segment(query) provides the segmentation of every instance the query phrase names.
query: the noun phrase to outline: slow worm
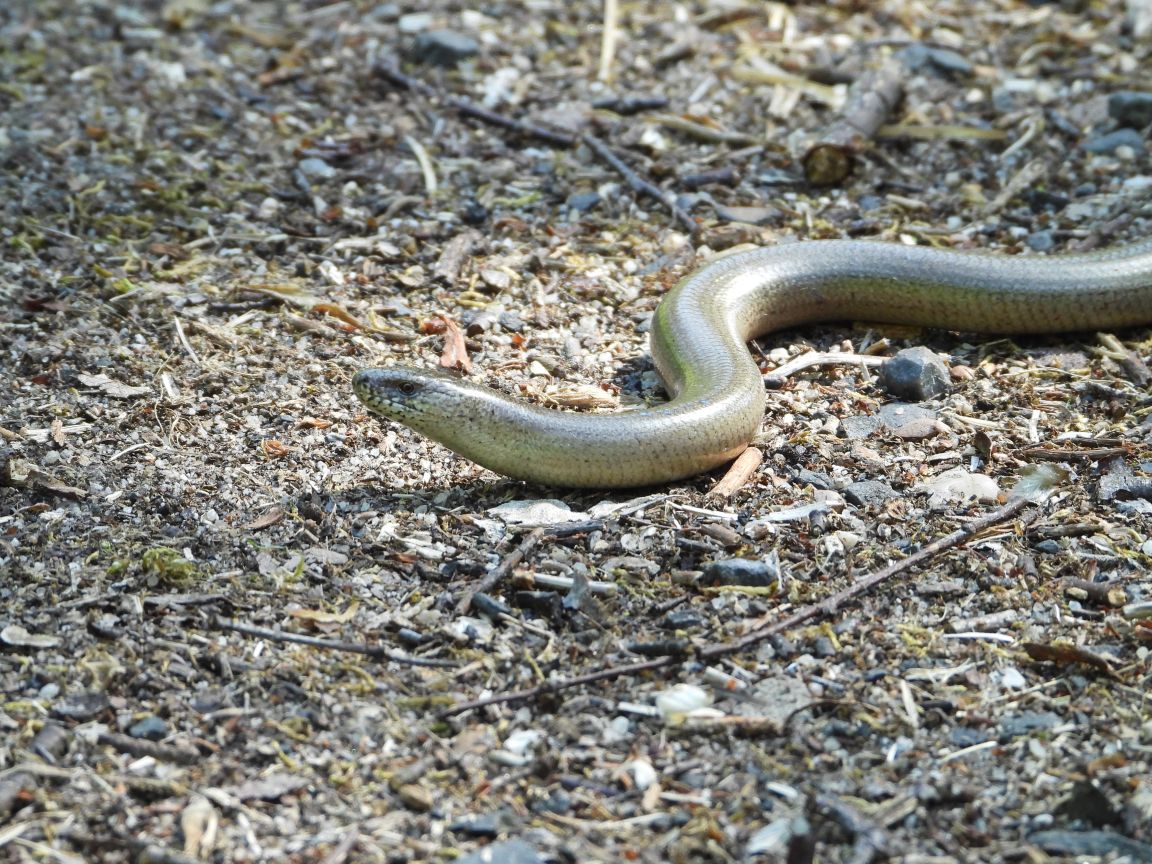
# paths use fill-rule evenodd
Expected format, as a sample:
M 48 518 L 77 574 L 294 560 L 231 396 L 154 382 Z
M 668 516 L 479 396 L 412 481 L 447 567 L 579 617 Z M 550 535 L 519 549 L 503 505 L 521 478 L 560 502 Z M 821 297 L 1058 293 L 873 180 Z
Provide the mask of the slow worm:
M 1044 333 L 1118 328 L 1152 323 L 1152 241 L 1105 251 L 1049 257 L 961 252 L 878 242 L 830 240 L 781 245 L 718 258 L 685 278 L 659 304 L 651 327 L 651 353 L 671 401 L 643 409 L 612 414 L 583 414 L 546 409 L 523 403 L 441 371 L 396 367 L 368 368 L 355 373 L 352 388 L 367 408 L 406 425 L 489 469 L 516 478 L 563 487 L 615 488 L 661 484 L 695 475 L 723 464 L 745 449 L 759 428 L 766 403 L 761 374 L 744 343 L 766 332 L 817 321 L 862 320 L 1001 334 Z

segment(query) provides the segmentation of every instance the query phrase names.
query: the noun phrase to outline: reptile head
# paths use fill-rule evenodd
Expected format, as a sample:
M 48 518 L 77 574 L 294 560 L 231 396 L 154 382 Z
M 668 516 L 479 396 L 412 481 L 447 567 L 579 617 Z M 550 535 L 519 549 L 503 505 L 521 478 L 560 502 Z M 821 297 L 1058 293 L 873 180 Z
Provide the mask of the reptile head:
M 462 392 L 468 389 L 468 385 L 457 376 L 444 371 L 404 367 L 364 368 L 352 377 L 353 390 L 362 403 L 371 410 L 388 418 L 402 423 L 435 438 L 434 432 L 453 416 L 459 406 Z

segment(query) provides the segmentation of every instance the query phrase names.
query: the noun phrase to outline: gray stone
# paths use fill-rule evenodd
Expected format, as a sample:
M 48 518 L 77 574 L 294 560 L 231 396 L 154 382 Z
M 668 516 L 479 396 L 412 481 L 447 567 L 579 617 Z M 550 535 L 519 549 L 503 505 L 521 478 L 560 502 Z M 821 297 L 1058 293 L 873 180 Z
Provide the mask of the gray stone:
M 934 421 L 938 418 L 937 412 L 920 405 L 898 402 L 892 402 L 881 406 L 875 417 L 886 427 L 890 429 L 897 429 L 915 421 L 925 420 Z
M 1042 230 L 1033 233 L 1028 236 L 1025 241 L 1027 246 L 1034 251 L 1039 252 L 1050 252 L 1056 245 L 1054 236 L 1052 231 L 1048 230 Z
M 153 715 L 149 715 L 132 724 L 128 730 L 128 734 L 135 738 L 157 741 L 163 740 L 170 733 L 167 724 L 161 719 Z
M 879 377 L 880 383 L 888 393 L 899 398 L 918 402 L 939 397 L 948 392 L 950 385 L 948 370 L 942 359 L 936 353 L 925 347 L 920 346 L 900 351 L 881 367 Z
M 709 585 L 728 585 L 758 587 L 766 587 L 776 583 L 779 574 L 777 570 L 763 560 L 737 558 L 713 561 L 706 565 L 703 572 L 703 583 Z
M 1130 91 L 1120 91 L 1110 95 L 1108 101 L 1108 113 L 1119 125 L 1135 129 L 1142 129 L 1152 124 L 1152 92 Z
M 845 500 L 857 507 L 864 507 L 881 504 L 897 496 L 899 494 L 883 481 L 871 480 L 866 480 L 849 484 L 843 491 Z
M 1062 717 L 1052 712 L 1025 712 L 1020 714 L 1012 715 L 1004 718 L 1001 724 L 1001 740 L 1007 740 L 1034 732 L 1050 730 L 1062 722 Z
M 1146 153 L 1145 143 L 1142 135 L 1134 129 L 1122 128 L 1112 132 L 1089 139 L 1083 145 L 1083 149 L 1089 153 L 1102 154 L 1113 154 L 1119 147 L 1127 147 L 1139 154 Z
M 575 212 L 586 212 L 591 210 L 601 202 L 601 196 L 596 192 L 583 192 L 570 195 L 566 201 L 566 206 L 568 210 Z
M 329 178 L 333 176 L 337 173 L 335 169 L 324 160 L 319 158 L 311 157 L 300 161 L 298 167 L 301 173 L 308 177 L 323 179 Z
M 449 29 L 437 29 L 420 33 L 413 42 L 407 55 L 414 61 L 442 67 L 453 67 L 461 61 L 477 54 L 479 50 L 479 43 L 470 36 Z
M 884 423 L 876 416 L 857 415 L 843 418 L 840 423 L 840 429 L 847 439 L 861 439 L 869 436 L 878 430 Z

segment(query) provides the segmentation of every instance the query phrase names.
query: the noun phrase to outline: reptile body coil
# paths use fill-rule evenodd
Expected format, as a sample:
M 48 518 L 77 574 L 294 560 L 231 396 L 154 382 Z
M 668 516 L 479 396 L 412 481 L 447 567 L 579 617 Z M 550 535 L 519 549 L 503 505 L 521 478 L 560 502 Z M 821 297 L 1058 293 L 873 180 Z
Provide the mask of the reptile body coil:
M 861 320 L 998 334 L 1029 334 L 1118 328 L 1152 323 L 1152 241 L 1093 253 L 1041 257 L 952 251 L 882 242 L 828 240 L 781 245 L 717 258 L 682 280 L 658 305 L 651 327 L 651 353 L 671 399 L 644 409 L 607 414 L 574 413 L 531 406 L 442 371 L 396 367 L 362 369 L 353 378 L 354 392 L 369 409 L 404 424 L 491 470 L 516 478 L 562 487 L 621 488 L 665 483 L 708 471 L 735 457 L 750 444 L 762 420 L 766 398 L 761 375 L 745 343 L 767 332 L 818 321 Z

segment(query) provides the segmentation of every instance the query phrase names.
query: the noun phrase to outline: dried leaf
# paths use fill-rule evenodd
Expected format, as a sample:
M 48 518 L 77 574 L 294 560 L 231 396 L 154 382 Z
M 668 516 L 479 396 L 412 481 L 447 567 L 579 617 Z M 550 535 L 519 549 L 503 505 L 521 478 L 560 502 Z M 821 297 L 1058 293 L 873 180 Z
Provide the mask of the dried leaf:
M 194 795 L 181 814 L 180 823 L 184 841 L 183 851 L 187 854 L 206 859 L 214 849 L 219 822 L 218 815 L 211 803 L 203 795 Z
M 264 439 L 261 443 L 262 449 L 266 457 L 275 459 L 285 457 L 290 453 L 290 449 L 277 439 Z
M 472 368 L 470 359 L 468 355 L 463 332 L 455 322 L 445 316 L 440 316 L 445 325 L 445 345 L 440 360 L 440 365 L 445 368 L 455 369 L 469 374 Z
M 359 608 L 359 601 L 353 601 L 344 612 L 332 612 L 310 609 L 293 609 L 288 611 L 289 616 L 308 623 L 320 630 L 331 630 L 336 625 L 346 623 L 354 618 Z
M 102 373 L 93 375 L 81 373 L 77 375 L 78 380 L 87 387 L 95 388 L 114 398 L 129 398 L 151 394 L 151 388 L 125 384 L 114 380 Z
M 313 311 L 324 314 L 337 319 L 351 328 L 361 330 L 367 329 L 366 325 L 342 307 L 328 302 L 317 303 L 313 308 Z
M 1031 659 L 1043 662 L 1052 662 L 1059 665 L 1084 664 L 1099 670 L 1111 678 L 1117 678 L 1116 673 L 1110 661 L 1104 656 L 1068 642 L 1054 642 L 1052 643 L 1024 643 L 1022 647 Z
M 272 507 L 250 522 L 240 527 L 250 530 L 259 530 L 275 524 L 281 521 L 285 515 L 285 511 L 279 507 Z

